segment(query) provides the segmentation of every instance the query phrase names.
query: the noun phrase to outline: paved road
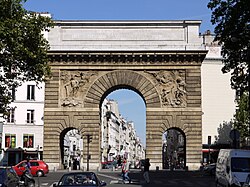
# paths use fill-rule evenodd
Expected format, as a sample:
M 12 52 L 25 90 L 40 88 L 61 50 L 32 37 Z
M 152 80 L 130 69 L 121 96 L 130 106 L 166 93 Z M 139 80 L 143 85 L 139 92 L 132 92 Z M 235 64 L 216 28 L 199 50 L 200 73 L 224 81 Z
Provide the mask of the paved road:
M 143 179 L 142 173 L 139 171 L 133 170 L 135 171 L 131 171 L 130 176 L 132 179 L 132 184 L 123 184 L 121 178 L 120 171 L 101 171 L 96 173 L 100 179 L 105 181 L 109 187 L 123 187 L 121 186 L 134 187 L 136 186 L 141 187 L 181 187 L 214 187 L 215 185 L 213 176 L 205 175 L 199 172 L 188 171 L 150 171 L 150 180 L 151 180 L 150 184 L 146 184 Z M 45 187 L 45 186 L 52 187 L 54 182 L 58 181 L 63 174 L 68 171 L 58 171 L 56 172 L 51 172 L 45 177 L 40 177 L 42 178 L 35 177 L 36 182 L 36 186 Z

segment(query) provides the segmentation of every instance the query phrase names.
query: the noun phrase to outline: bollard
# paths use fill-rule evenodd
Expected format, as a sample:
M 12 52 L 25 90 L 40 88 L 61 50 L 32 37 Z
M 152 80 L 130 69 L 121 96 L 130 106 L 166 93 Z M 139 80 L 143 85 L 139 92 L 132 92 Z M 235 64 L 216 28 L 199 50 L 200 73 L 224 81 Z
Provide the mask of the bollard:
M 68 167 L 68 171 L 70 172 L 71 171 L 71 167 Z
M 54 166 L 54 172 L 58 171 L 57 170 L 56 166 L 55 168 Z
M 156 171 L 159 171 L 159 166 L 156 166 Z

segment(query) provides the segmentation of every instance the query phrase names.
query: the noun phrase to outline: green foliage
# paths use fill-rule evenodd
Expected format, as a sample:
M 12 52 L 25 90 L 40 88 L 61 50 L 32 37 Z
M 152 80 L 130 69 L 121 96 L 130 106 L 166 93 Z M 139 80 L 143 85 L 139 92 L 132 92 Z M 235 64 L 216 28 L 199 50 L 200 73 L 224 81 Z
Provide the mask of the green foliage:
M 220 124 L 218 128 L 217 127 L 218 136 L 215 136 L 215 144 L 227 144 L 231 143 L 232 139 L 231 141 L 229 134 L 230 136 L 230 132 L 233 128 L 233 122 L 231 121 L 229 122 L 223 122 L 223 124 Z
M 245 140 L 245 137 L 249 137 L 250 136 L 248 127 L 249 121 L 249 97 L 247 93 L 243 93 L 238 103 L 238 107 L 236 111 L 235 117 L 234 128 L 238 130 L 239 131 L 243 141 Z
M 53 25 L 51 18 L 47 17 L 28 11 L 23 8 L 23 4 L 27 0 L 0 0 L 0 66 L 2 72 L 0 74 L 0 106 L 2 111 L 5 111 L 7 105 L 11 100 L 11 90 L 21 85 L 23 81 L 28 81 L 32 80 L 37 82 L 43 81 L 45 76 L 50 73 L 50 69 L 48 65 L 49 60 L 47 54 L 49 47 L 48 41 L 44 37 L 43 32 L 48 31 Z
M 238 90 L 242 93 L 248 90 L 248 83 L 249 66 L 250 34 L 250 0 L 210 0 L 208 7 L 212 10 L 212 14 L 211 19 L 212 24 L 217 24 L 214 31 L 216 35 L 215 40 L 221 44 L 222 48 L 222 54 L 224 58 L 223 62 L 224 66 L 222 70 L 224 74 L 225 73 L 231 72 L 231 84 L 232 88 Z

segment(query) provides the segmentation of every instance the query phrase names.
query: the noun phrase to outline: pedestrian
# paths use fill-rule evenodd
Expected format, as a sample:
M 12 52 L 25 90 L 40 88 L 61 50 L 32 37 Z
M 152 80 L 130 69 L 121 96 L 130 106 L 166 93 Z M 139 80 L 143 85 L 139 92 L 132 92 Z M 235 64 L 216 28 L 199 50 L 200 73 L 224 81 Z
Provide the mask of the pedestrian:
M 27 168 L 29 171 L 30 173 L 31 169 L 31 165 L 30 160 L 31 159 L 27 158 Z
M 122 165 L 121 157 L 122 156 L 118 155 L 117 162 L 118 167 L 119 169 Z
M 129 163 L 128 163 L 126 158 L 124 158 L 122 166 L 122 170 L 123 184 L 124 182 L 124 185 L 126 180 L 130 182 L 128 183 L 131 183 L 131 180 L 129 176 Z
M 144 167 L 144 171 L 143 176 L 147 184 L 150 183 L 149 175 L 149 171 L 150 163 L 148 158 L 146 158 L 145 161 Z
M 80 169 L 80 155 L 78 155 L 76 159 L 77 161 L 77 169 L 81 170 Z

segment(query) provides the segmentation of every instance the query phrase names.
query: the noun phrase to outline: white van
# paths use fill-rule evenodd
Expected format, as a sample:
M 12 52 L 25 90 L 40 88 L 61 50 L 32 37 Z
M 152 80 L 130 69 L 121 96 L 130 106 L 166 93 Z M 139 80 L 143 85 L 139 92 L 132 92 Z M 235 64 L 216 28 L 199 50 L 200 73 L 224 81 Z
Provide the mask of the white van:
M 235 187 L 241 187 L 246 180 L 247 177 L 250 172 L 250 150 L 230 149 L 221 149 L 218 156 L 216 167 L 216 176 L 215 178 L 216 186 Z

